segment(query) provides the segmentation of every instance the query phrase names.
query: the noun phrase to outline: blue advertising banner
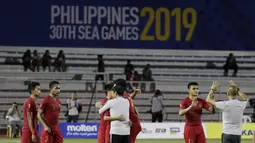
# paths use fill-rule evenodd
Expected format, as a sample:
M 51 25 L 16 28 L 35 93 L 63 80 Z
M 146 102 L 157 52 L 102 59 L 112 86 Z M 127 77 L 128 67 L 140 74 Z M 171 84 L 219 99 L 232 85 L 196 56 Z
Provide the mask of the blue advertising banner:
M 59 123 L 60 128 L 63 136 L 65 138 L 88 138 L 93 139 L 97 138 L 98 134 L 99 123 Z M 42 127 L 40 124 L 39 126 L 39 130 L 40 136 L 42 131 Z
M 255 13 L 254 9 L 255 5 L 255 0 L 205 0 L 201 1 L 189 0 L 150 0 L 146 1 L 128 0 L 91 0 L 81 1 L 59 0 L 49 1 L 51 0 L 39 1 L 10 1 L 1 1 L 1 8 L 0 45 L 17 46 L 35 46 L 68 47 L 81 47 L 122 48 L 167 49 L 173 49 L 234 50 L 255 50 L 255 23 L 254 19 Z

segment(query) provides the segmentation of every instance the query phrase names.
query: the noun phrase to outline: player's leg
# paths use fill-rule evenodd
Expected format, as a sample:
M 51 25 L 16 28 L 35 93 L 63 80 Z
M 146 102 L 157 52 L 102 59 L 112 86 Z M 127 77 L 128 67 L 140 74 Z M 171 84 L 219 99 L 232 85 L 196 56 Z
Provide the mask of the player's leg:
M 185 125 L 184 130 L 184 138 L 186 143 L 196 143 L 196 135 L 195 131 L 194 126 L 191 126 Z
M 203 127 L 202 125 L 198 126 L 195 126 L 195 130 L 197 137 L 197 143 L 206 143 L 206 138 Z
M 135 123 L 131 126 L 130 135 L 130 143 L 135 143 L 137 135 L 141 132 L 141 128 L 140 123 Z
M 30 143 L 31 141 L 31 136 L 32 136 L 30 131 L 28 130 L 24 130 L 23 128 L 22 133 L 21 142 L 19 143 Z
M 54 143 L 53 140 L 53 134 L 51 130 L 51 133 L 49 133 L 43 130 L 45 129 L 42 129 L 42 130 L 41 143 Z
M 63 137 L 60 129 L 59 129 L 55 131 L 54 132 L 53 142 L 54 141 L 53 143 L 63 143 Z
M 105 131 L 105 143 L 110 143 L 110 123 L 107 123 Z
M 36 135 L 35 133 L 37 140 L 37 142 L 35 143 L 41 143 L 40 136 L 38 132 L 36 132 Z
M 102 127 L 99 127 L 98 134 L 98 142 L 96 143 L 105 143 L 105 134 L 104 130 L 106 130 Z

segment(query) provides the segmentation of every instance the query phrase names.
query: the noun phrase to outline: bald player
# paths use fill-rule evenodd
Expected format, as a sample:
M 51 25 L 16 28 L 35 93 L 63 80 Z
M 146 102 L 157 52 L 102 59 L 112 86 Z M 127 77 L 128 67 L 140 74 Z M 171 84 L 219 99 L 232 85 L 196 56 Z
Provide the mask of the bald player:
M 228 99 L 227 101 L 223 101 L 215 102 L 215 99 L 213 95 L 214 90 L 210 91 L 207 98 L 207 102 L 214 106 L 222 111 L 223 126 L 222 131 L 222 143 L 241 143 L 242 127 L 242 117 L 248 101 L 248 99 L 244 93 L 240 91 L 240 90 L 236 84 L 232 80 L 228 82 L 230 85 L 227 92 Z M 241 99 L 238 99 L 237 95 L 239 95 Z M 215 80 L 213 84 L 215 84 L 216 81 Z

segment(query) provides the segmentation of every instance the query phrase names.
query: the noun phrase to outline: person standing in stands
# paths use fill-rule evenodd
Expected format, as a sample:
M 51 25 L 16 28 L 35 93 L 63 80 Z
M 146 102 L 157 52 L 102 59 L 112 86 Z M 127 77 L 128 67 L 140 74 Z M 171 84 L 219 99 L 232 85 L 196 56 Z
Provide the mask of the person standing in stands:
M 65 60 L 66 61 L 65 55 L 63 51 L 64 50 L 60 50 L 58 54 L 56 60 L 55 58 L 54 67 L 55 65 L 54 73 L 56 70 L 60 72 L 65 72 L 66 70 Z
M 40 68 L 41 61 L 40 56 L 37 50 L 34 50 L 32 60 L 32 71 L 35 72 L 35 71 L 39 72 Z
M 22 62 L 24 69 L 24 71 L 27 71 L 27 69 L 31 69 L 31 59 L 32 59 L 31 55 L 31 51 L 29 50 L 27 50 L 24 54 L 22 58 Z
M 150 91 L 153 91 L 154 93 L 155 89 L 155 83 L 153 82 L 151 81 L 155 81 L 154 80 L 152 76 L 152 72 L 150 68 L 152 66 L 149 64 L 147 64 L 143 70 L 142 75 L 142 80 L 145 82 L 151 82 L 153 83 L 150 83 Z M 146 89 L 146 83 L 142 83 L 141 85 L 141 89 L 145 91 Z
M 224 76 L 228 76 L 228 70 L 230 69 L 234 69 L 233 75 L 232 76 L 236 77 L 237 76 L 238 68 L 237 62 L 235 56 L 234 57 L 233 53 L 230 53 L 226 60 L 226 62 L 224 66 L 223 65 L 224 71 Z
M 105 65 L 103 59 L 103 55 L 99 55 L 97 56 L 98 60 L 97 72 L 100 72 L 98 73 L 103 72 L 101 73 L 105 72 Z M 100 80 L 104 81 L 102 82 L 103 86 L 103 89 L 105 87 L 104 76 L 104 74 L 97 74 L 96 76 L 96 80 Z
M 49 73 L 50 71 L 51 73 L 51 66 L 52 58 L 50 54 L 49 50 L 46 50 L 42 58 L 42 63 L 43 71 L 45 71 L 48 66 Z
M 129 81 L 132 79 L 132 75 L 134 68 L 133 63 L 132 65 L 130 60 L 127 60 L 127 63 L 124 70 L 124 74 L 126 75 L 126 80 Z

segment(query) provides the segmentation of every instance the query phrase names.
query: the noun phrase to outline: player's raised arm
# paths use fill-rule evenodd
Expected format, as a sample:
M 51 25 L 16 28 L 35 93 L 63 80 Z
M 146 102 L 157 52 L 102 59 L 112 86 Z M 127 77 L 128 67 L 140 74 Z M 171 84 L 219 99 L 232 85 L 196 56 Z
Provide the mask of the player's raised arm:
M 131 94 L 130 95 L 130 96 L 133 100 L 135 98 L 137 94 L 141 94 L 143 92 L 139 89 L 135 89 L 133 93 Z
M 206 102 L 214 106 L 215 106 L 215 102 L 214 91 L 216 91 L 219 86 L 220 85 L 218 81 L 213 81 L 212 85 L 207 97 Z M 213 107 L 214 109 L 214 107 L 213 106 L 210 110 L 213 111 L 214 111 Z
M 41 122 L 44 127 L 45 131 L 50 132 L 51 132 L 51 130 L 45 122 L 43 118 L 42 119 L 42 115 L 44 111 L 45 110 L 47 105 L 47 102 L 44 98 L 41 102 L 40 107 L 38 111 L 37 117 L 40 122 Z
M 187 107 L 187 104 L 184 102 L 187 100 L 183 100 L 180 105 L 179 114 L 181 116 L 185 115 L 191 108 L 197 105 L 197 98 L 195 98 L 192 100 L 192 104 L 191 105 Z

